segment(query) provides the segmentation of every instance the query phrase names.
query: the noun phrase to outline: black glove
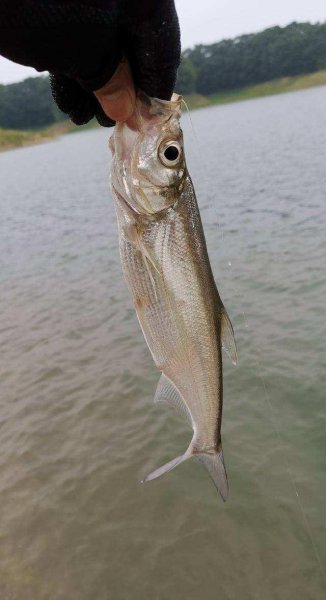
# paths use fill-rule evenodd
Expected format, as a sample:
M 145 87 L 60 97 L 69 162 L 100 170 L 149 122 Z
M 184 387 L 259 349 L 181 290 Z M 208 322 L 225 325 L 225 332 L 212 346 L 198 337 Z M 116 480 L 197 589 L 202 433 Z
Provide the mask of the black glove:
M 145 91 L 149 95 L 168 100 L 172 94 L 180 58 L 180 34 L 178 20 L 173 0 L 50 0 L 46 3 L 42 0 L 3 0 L 0 4 L 0 53 L 12 60 L 35 68 L 40 71 L 50 70 L 52 94 L 57 104 L 76 124 L 86 123 L 95 116 L 101 125 L 111 126 L 114 122 L 106 115 L 92 92 L 100 88 L 111 78 L 123 56 L 129 61 L 136 87 Z

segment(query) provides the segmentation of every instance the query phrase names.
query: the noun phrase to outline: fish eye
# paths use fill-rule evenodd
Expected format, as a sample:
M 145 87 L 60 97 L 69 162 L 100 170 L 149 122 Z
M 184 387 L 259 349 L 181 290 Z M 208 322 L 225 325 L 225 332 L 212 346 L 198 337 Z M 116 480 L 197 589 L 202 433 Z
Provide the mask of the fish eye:
M 159 152 L 159 157 L 162 163 L 166 166 L 176 166 L 179 162 L 182 153 L 182 149 L 179 143 L 175 141 L 171 141 L 167 143 L 166 142 L 160 147 Z
M 168 146 L 164 151 L 164 154 L 165 158 L 169 161 L 175 161 L 179 156 L 179 149 L 174 145 L 170 145 L 172 146 Z

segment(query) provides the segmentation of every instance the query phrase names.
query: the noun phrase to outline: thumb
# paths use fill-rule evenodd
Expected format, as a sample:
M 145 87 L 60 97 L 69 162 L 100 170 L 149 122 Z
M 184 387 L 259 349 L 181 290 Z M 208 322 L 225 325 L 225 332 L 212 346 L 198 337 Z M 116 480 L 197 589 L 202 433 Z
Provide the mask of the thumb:
M 115 121 L 126 121 L 133 113 L 135 105 L 135 89 L 129 65 L 126 61 L 122 61 L 117 68 L 114 74 L 106 84 L 97 90 L 94 91 L 94 94 L 101 105 L 105 114 Z

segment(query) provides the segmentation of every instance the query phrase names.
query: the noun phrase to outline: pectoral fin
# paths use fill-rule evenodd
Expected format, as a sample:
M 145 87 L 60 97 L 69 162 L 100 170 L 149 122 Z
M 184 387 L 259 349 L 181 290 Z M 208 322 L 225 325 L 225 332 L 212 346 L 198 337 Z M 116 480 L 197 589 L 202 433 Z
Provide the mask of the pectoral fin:
M 154 258 L 153 258 L 152 254 L 143 242 L 141 238 L 141 234 L 139 231 L 139 226 L 135 223 L 126 225 L 124 228 L 124 232 L 129 242 L 133 244 L 134 246 L 140 253 L 142 255 L 143 263 L 146 269 L 153 288 L 156 299 L 157 299 L 157 293 L 156 286 L 151 267 L 161 276 L 161 272 L 156 263 Z
M 135 222 L 124 227 L 124 231 L 127 238 L 138 250 L 142 255 L 144 260 L 146 259 L 151 265 L 158 274 L 161 275 L 161 271 L 157 265 L 152 253 L 145 245 L 142 240 L 139 224 L 138 226 Z
M 222 346 L 225 350 L 231 359 L 232 362 L 235 366 L 237 363 L 237 352 L 233 328 L 230 320 L 226 311 L 223 306 L 221 314 L 221 338 Z
M 155 260 L 152 254 L 148 249 L 142 242 L 140 239 L 139 244 L 139 249 L 145 260 L 149 261 L 148 262 L 159 275 L 161 276 L 161 271 L 157 265 Z

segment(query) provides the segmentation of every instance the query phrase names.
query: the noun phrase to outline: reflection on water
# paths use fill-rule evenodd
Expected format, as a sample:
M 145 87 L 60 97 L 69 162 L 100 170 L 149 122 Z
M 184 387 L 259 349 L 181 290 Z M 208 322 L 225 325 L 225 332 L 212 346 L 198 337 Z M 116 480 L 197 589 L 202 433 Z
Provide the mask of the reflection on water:
M 183 451 L 190 435 L 186 425 L 171 412 L 151 404 L 158 376 L 142 337 L 120 269 L 114 211 L 107 187 L 108 170 L 107 131 L 93 131 L 67 136 L 50 144 L 0 154 L 1 187 L 0 254 L 0 380 L 0 600 L 72 600 L 143 599 L 318 600 L 325 597 L 325 586 L 310 537 L 321 562 L 326 558 L 324 527 L 325 469 L 325 237 L 326 87 L 292 94 L 206 109 L 191 113 L 198 139 L 193 138 L 187 116 L 184 121 L 189 166 L 196 186 L 213 266 L 221 293 L 235 327 L 240 360 L 236 370 L 225 359 L 225 398 L 223 442 L 230 483 L 230 500 L 223 506 L 205 472 L 196 461 L 189 461 L 162 479 L 144 486 L 138 484 L 143 475 Z

